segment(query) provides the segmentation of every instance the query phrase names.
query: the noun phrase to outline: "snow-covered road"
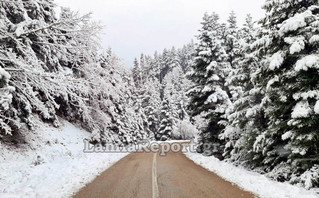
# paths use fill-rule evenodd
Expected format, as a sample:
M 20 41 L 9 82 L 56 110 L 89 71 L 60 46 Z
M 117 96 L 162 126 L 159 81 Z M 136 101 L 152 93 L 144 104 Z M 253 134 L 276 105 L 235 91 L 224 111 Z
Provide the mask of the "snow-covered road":
M 154 153 L 132 153 L 121 160 L 103 173 L 74 196 L 77 198 L 86 198 L 90 197 L 99 198 L 105 197 L 112 198 L 135 197 L 142 198 L 154 198 L 161 197 L 166 198 L 171 197 L 178 198 L 193 197 L 202 198 L 206 197 L 227 198 L 237 197 L 248 198 L 256 197 L 253 194 L 243 190 L 230 182 L 226 181 L 217 175 L 203 168 L 187 158 L 184 154 L 169 152 L 166 157 L 161 156 L 157 153 L 154 158 Z

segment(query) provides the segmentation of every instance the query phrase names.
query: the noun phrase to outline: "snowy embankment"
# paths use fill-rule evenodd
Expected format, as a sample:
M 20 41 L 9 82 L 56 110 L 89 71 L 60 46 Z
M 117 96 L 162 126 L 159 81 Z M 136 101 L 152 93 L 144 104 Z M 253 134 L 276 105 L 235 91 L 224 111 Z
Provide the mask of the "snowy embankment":
M 215 173 L 226 180 L 231 182 L 237 185 L 243 189 L 249 191 L 262 198 L 318 198 L 319 196 L 314 190 L 307 190 L 303 188 L 286 183 L 282 183 L 274 181 L 268 178 L 263 175 L 240 168 L 226 162 L 219 161 L 217 158 L 211 157 L 207 157 L 200 154 L 194 153 L 185 153 L 186 156 L 197 164 Z
M 34 132 L 28 132 L 27 139 L 28 145 L 23 148 L 17 148 L 9 147 L 0 143 L 0 197 L 69 197 L 74 193 L 91 181 L 98 175 L 117 161 L 128 154 L 99 154 L 97 153 L 87 154 L 83 152 L 84 143 L 82 139 L 89 138 L 89 133 L 76 127 L 69 123 L 64 121 L 64 126 L 59 129 L 53 128 L 49 126 L 44 126 L 39 128 Z

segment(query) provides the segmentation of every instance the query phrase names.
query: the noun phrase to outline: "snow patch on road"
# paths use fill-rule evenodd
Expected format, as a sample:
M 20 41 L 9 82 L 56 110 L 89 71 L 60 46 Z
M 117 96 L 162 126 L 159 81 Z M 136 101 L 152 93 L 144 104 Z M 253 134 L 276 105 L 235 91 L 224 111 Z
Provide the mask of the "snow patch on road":
M 318 198 L 319 196 L 314 190 L 307 190 L 301 187 L 295 186 L 288 183 L 282 183 L 274 181 L 270 179 L 263 175 L 254 172 L 248 171 L 243 168 L 237 167 L 233 165 L 226 162 L 220 161 L 214 157 L 207 157 L 197 153 L 186 153 L 186 156 L 197 164 L 215 173 L 226 180 L 231 182 L 237 185 L 244 190 L 249 191 L 262 198 Z
M 89 132 L 80 129 L 65 121 L 61 122 L 65 125 L 59 129 L 48 126 L 42 126 L 33 132 L 27 132 L 26 139 L 28 143 L 22 148 L 15 148 L 5 145 L 0 142 L 0 197 L 4 198 L 9 197 L 37 197 L 41 198 L 52 197 L 69 197 L 90 182 L 97 176 L 117 161 L 128 154 L 105 154 L 97 153 L 87 154 L 83 152 L 84 143 L 83 139 L 91 137 Z

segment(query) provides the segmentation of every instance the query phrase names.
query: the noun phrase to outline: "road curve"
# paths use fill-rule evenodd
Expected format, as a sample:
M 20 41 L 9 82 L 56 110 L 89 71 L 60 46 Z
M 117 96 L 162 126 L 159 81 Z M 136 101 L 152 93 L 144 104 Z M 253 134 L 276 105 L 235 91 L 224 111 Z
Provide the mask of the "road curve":
M 227 198 L 252 198 L 256 197 L 251 193 L 241 190 L 238 186 L 226 181 L 213 173 L 196 164 L 181 153 L 174 153 L 170 152 L 167 156 L 163 157 L 153 153 L 133 153 L 122 159 L 104 172 L 93 181 L 74 195 L 74 198 L 151 198 L 155 197 L 166 198 Z M 156 175 L 154 177 L 154 170 Z

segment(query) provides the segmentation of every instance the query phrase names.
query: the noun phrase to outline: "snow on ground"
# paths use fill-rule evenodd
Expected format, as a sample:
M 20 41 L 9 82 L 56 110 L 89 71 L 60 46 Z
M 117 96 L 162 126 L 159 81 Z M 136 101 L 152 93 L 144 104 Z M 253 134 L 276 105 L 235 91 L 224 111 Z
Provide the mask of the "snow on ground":
M 268 178 L 263 175 L 240 168 L 226 162 L 219 161 L 219 160 L 213 157 L 207 157 L 197 153 L 186 153 L 185 155 L 192 160 L 197 164 L 202 166 L 210 171 L 215 173 L 226 180 L 236 184 L 243 189 L 252 192 L 262 198 L 318 198 L 319 196 L 314 190 L 307 190 L 303 188 L 286 183 L 280 183 L 272 180 Z
M 95 153 L 87 154 L 83 152 L 84 143 L 82 139 L 89 138 L 90 133 L 80 129 L 67 122 L 63 121 L 64 126 L 59 129 L 53 128 L 49 126 L 43 126 L 39 128 L 34 132 L 28 132 L 27 139 L 28 145 L 23 148 L 15 148 L 9 147 L 0 143 L 0 198 L 15 197 L 37 197 L 41 198 L 52 197 L 69 197 L 95 178 L 98 175 L 117 161 L 127 155 L 122 153 L 104 154 Z

